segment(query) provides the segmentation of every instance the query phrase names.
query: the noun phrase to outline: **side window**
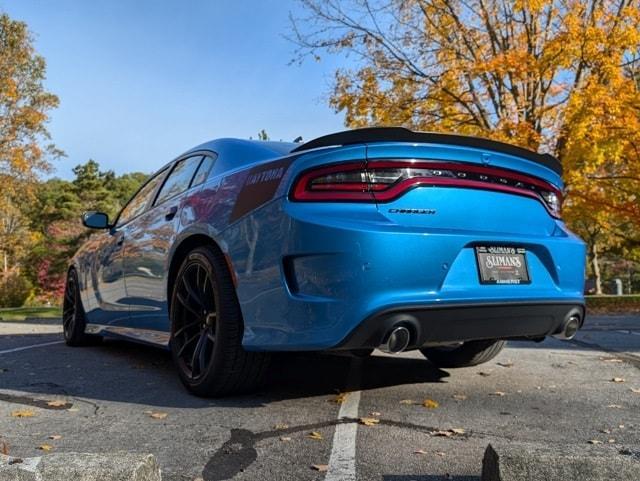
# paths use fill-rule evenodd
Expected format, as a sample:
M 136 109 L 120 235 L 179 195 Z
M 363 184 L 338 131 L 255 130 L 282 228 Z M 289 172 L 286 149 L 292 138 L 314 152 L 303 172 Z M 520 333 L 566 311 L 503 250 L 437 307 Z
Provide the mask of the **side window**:
M 203 183 L 206 179 L 214 163 L 217 156 L 214 153 L 213 156 L 208 156 L 210 155 L 205 156 L 198 169 L 192 183 L 193 186 Z
M 195 156 L 181 160 L 175 164 L 173 169 L 167 178 L 158 195 L 154 204 L 157 205 L 187 190 L 189 187 L 194 174 L 200 163 L 202 156 Z
M 143 212 L 150 201 L 157 187 L 163 179 L 166 172 L 166 169 L 149 180 L 133 197 L 122 210 L 118 218 L 117 225 L 121 225 L 126 223 L 139 215 Z

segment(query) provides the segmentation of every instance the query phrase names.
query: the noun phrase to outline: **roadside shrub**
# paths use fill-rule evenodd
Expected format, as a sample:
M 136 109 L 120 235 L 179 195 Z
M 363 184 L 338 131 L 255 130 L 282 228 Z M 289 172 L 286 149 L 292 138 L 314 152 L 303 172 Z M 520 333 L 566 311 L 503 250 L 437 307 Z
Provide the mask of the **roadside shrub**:
M 29 297 L 31 295 L 33 288 L 30 281 L 16 272 L 10 272 L 6 274 L 0 274 L 0 307 L 21 307 Z
M 586 296 L 587 312 L 596 313 L 615 313 L 636 312 L 640 312 L 640 295 L 624 295 L 620 296 L 606 295 L 600 296 Z

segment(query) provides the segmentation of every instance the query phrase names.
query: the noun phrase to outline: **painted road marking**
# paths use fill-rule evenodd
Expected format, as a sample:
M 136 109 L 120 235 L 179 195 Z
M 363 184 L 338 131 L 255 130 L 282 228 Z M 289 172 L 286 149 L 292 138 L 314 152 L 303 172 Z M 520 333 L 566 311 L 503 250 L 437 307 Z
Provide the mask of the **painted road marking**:
M 328 467 L 325 481 L 356 481 L 356 450 L 357 422 L 352 421 L 338 424 L 336 425 Z M 341 405 L 338 416 L 339 419 L 348 419 L 353 420 L 357 418 L 361 393 L 359 390 L 360 384 L 362 359 L 352 359 L 347 380 L 347 388 L 349 394 Z
M 52 342 L 42 343 L 14 348 L 0 351 L 0 355 L 5 354 L 27 350 L 36 348 L 49 346 L 64 343 L 64 341 L 54 341 Z
M 617 332 L 619 333 L 635 335 L 640 335 L 640 332 L 635 331 L 631 330 L 618 330 Z

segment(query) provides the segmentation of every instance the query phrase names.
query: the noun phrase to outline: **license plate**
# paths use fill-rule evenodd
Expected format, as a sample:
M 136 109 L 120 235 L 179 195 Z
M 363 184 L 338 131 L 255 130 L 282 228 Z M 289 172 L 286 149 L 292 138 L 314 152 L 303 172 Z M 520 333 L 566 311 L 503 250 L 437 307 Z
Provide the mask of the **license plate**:
M 475 249 L 480 281 L 481 284 L 528 284 L 531 282 L 529 277 L 526 260 L 526 252 L 525 248 L 504 246 L 477 246 Z

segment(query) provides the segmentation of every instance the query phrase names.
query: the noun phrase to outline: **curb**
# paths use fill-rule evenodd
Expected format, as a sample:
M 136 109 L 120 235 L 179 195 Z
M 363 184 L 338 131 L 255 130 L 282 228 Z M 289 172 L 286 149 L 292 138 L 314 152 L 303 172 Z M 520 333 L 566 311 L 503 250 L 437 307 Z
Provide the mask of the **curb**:
M 0 481 L 161 481 L 161 473 L 155 457 L 150 454 L 132 454 L 124 452 L 116 452 L 103 454 L 81 453 L 56 453 L 38 457 L 24 458 L 13 457 L 0 454 Z
M 592 481 L 623 481 L 640 480 L 640 451 L 635 454 L 629 451 L 621 451 L 610 449 L 589 449 L 574 444 L 553 446 L 540 444 L 511 442 L 507 444 L 489 444 L 484 453 L 481 481 L 565 481 L 569 480 Z

